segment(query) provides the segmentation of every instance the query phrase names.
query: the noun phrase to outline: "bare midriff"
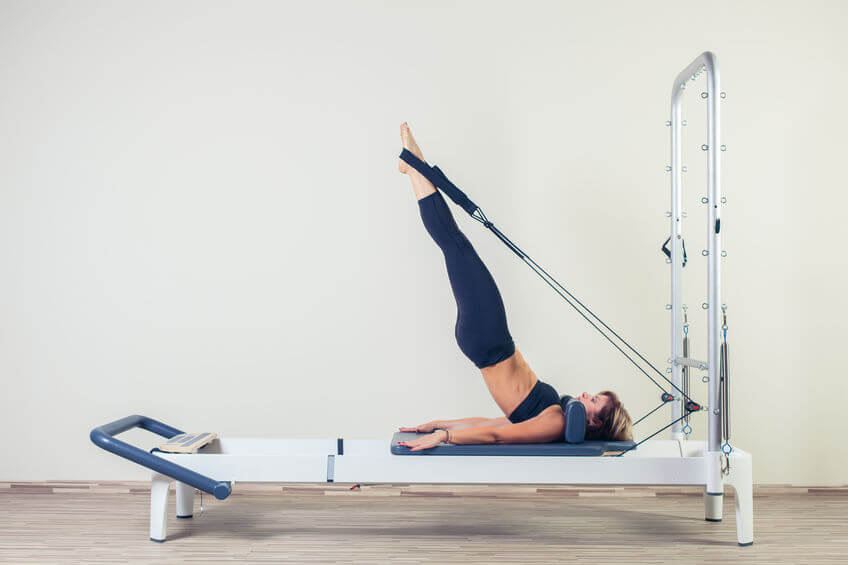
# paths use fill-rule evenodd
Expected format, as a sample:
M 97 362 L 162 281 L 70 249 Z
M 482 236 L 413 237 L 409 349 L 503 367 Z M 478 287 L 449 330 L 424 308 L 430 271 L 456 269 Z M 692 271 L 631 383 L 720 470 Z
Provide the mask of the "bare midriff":
M 516 350 L 514 354 L 507 359 L 496 364 L 480 369 L 488 389 L 496 403 L 506 416 L 510 415 L 527 396 L 539 380 L 520 352 Z

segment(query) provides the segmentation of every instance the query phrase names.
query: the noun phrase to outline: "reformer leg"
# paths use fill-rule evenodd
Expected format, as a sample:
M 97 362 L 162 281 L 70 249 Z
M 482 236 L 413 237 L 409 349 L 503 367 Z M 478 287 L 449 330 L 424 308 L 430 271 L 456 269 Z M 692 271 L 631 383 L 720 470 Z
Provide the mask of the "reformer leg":
M 168 477 L 155 472 L 152 474 L 151 493 L 150 520 L 150 540 L 158 542 L 164 542 L 166 538 L 167 512 L 168 496 L 171 479 Z
M 738 543 L 743 546 L 753 544 L 753 496 L 752 473 L 752 459 L 749 453 L 742 452 L 734 452 L 730 457 L 730 471 L 726 480 L 735 490 L 735 503 Z
M 177 508 L 176 513 L 178 519 L 187 519 L 193 517 L 194 487 L 178 481 L 176 483 L 176 504 Z
M 705 489 L 704 495 L 705 511 L 705 520 L 712 522 L 722 522 L 723 506 L 723 494 L 710 493 Z

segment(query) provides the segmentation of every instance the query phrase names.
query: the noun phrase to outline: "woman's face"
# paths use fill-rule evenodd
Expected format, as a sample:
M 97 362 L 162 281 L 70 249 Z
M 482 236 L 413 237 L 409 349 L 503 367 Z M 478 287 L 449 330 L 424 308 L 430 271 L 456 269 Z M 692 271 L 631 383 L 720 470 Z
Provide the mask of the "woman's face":
M 585 406 L 588 421 L 598 420 L 599 415 L 605 406 L 609 404 L 611 401 L 608 396 L 598 394 L 592 395 L 587 392 L 584 392 L 576 398 Z

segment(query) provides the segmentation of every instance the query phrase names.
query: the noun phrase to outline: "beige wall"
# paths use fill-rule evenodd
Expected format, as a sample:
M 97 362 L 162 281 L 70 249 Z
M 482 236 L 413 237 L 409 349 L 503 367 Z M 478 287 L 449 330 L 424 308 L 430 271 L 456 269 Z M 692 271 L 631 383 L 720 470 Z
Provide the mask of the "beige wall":
M 455 311 L 440 255 L 421 227 L 408 183 L 396 173 L 397 123 L 410 121 L 428 159 L 439 164 L 484 207 L 491 218 L 662 368 L 668 351 L 668 269 L 658 249 L 667 231 L 668 102 L 673 78 L 698 52 L 713 50 L 722 68 L 726 190 L 724 284 L 729 307 L 734 441 L 752 452 L 757 483 L 848 483 L 846 450 L 829 443 L 844 427 L 837 400 L 845 400 L 846 261 L 845 255 L 846 54 L 844 2 L 465 2 L 461 3 L 337 2 L 1 2 L 0 7 L 0 369 L 4 389 L 0 397 L 0 480 L 81 479 L 144 479 L 147 473 L 90 445 L 90 428 L 131 413 L 142 413 L 190 431 L 211 430 L 230 436 L 389 437 L 394 427 L 435 418 L 499 414 L 475 368 L 459 353 L 452 336 Z M 656 405 L 658 392 L 506 250 L 468 217 L 457 218 L 491 268 L 506 300 L 512 333 L 537 372 L 564 393 L 614 387 L 636 416 Z M 697 201 L 703 190 L 703 103 L 691 96 L 687 109 L 688 213 L 686 300 L 693 307 L 694 356 L 704 358 L 704 211 Z M 126 437 L 152 446 L 153 436 L 135 431 Z M 704 437 L 705 417 L 697 416 L 695 437 Z

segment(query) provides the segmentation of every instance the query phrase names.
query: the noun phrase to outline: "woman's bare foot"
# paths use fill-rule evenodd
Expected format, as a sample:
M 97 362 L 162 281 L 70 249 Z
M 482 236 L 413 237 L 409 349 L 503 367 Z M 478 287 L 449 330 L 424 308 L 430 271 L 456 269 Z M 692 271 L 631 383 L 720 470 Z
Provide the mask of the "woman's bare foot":
M 403 148 L 404 148 L 423 161 L 423 154 L 420 149 L 411 133 L 410 129 L 406 121 L 400 125 L 400 134 Z M 402 160 L 399 160 L 398 167 L 399 171 L 404 174 L 408 174 L 412 169 L 407 163 Z
M 402 174 L 407 174 L 410 178 L 416 198 L 419 200 L 436 192 L 435 186 L 431 183 L 420 173 L 402 160 L 399 160 L 398 169 Z M 423 154 L 412 135 L 408 124 L 405 122 L 400 125 L 400 134 L 403 147 L 423 161 Z

